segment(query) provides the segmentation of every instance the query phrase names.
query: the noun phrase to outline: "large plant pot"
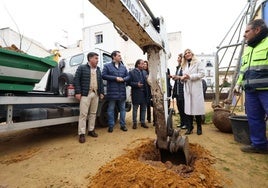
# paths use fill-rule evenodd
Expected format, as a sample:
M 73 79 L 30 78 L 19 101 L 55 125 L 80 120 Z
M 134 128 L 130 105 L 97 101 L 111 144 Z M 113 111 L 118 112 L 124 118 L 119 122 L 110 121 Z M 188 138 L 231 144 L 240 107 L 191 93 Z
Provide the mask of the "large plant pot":
M 229 110 L 221 108 L 215 108 L 214 111 L 212 120 L 214 125 L 215 125 L 215 127 L 219 129 L 221 132 L 228 133 L 232 133 L 232 129 L 231 122 L 229 118 L 229 117 L 231 114 Z
M 243 115 L 234 115 L 229 117 L 230 121 L 231 120 L 232 129 L 234 136 L 234 140 L 238 142 L 243 144 L 247 144 L 247 145 L 251 143 L 250 138 L 249 128 L 247 116 Z

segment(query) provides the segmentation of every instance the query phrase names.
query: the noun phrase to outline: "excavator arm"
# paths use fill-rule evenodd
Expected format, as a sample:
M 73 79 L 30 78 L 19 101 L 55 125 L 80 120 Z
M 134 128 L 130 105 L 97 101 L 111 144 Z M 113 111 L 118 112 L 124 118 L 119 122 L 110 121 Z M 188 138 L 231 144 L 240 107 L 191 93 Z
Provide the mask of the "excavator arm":
M 168 114 L 167 82 L 166 83 L 167 75 L 167 61 L 170 57 L 170 54 L 168 46 L 167 33 L 166 33 L 164 20 L 162 17 L 158 18 L 155 17 L 147 5 L 144 0 L 88 0 L 98 9 L 119 29 L 130 38 L 142 49 L 144 53 L 147 53 L 147 57 L 149 64 L 150 73 L 148 78 L 148 82 L 151 87 L 151 91 L 153 99 L 155 117 L 155 129 L 157 137 L 156 145 L 164 154 L 167 150 L 171 153 L 175 153 L 183 150 L 185 157 L 186 164 L 189 160 L 189 153 L 188 138 L 180 135 L 178 130 L 172 128 L 172 113 Z
M 133 40 L 137 45 L 143 49 L 147 46 L 154 45 L 162 48 L 162 38 L 157 31 L 158 24 L 157 23 L 159 19 L 152 21 L 150 17 L 146 12 L 144 8 L 142 7 L 140 2 L 144 2 L 145 1 L 131 0 L 88 0 L 97 8 L 109 19 L 123 32 Z

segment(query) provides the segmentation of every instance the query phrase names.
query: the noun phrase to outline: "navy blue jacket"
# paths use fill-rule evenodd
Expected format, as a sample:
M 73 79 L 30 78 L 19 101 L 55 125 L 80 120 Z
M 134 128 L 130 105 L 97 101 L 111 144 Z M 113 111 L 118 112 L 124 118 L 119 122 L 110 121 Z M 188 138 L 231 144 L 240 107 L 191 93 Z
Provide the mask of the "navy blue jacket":
M 91 69 L 88 63 L 87 64 L 83 64 L 78 67 L 75 74 L 74 80 L 75 94 L 80 94 L 83 96 L 87 96 L 89 92 L 90 86 L 90 81 Z M 101 76 L 101 72 L 99 67 L 98 66 L 96 71 L 97 75 L 97 81 L 98 87 L 97 91 L 98 95 L 103 94 L 104 94 L 104 88 L 103 81 Z
M 184 86 L 183 82 L 182 82 L 179 80 L 175 80 L 173 91 L 172 99 L 173 98 L 177 97 L 176 98 L 176 100 L 184 100 L 184 92 L 183 90 Z M 176 75 L 182 76 L 183 74 L 182 70 L 180 66 L 177 66 L 176 69 Z
M 129 84 L 131 86 L 131 90 L 132 104 L 143 104 L 148 103 L 150 99 L 149 92 L 149 87 L 146 80 L 147 72 L 144 70 L 141 71 L 136 68 L 129 72 L 130 77 Z M 143 87 L 138 87 L 138 82 L 141 82 L 143 85 Z
M 105 80 L 107 80 L 107 92 L 106 99 L 111 100 L 126 100 L 126 81 L 127 83 L 129 79 L 129 75 L 127 69 L 123 64 L 124 63 L 120 63 L 118 68 L 116 67 L 114 62 L 110 62 L 112 63 L 105 64 L 102 73 L 102 78 Z M 116 77 L 122 77 L 124 80 L 124 82 L 118 82 L 116 81 Z

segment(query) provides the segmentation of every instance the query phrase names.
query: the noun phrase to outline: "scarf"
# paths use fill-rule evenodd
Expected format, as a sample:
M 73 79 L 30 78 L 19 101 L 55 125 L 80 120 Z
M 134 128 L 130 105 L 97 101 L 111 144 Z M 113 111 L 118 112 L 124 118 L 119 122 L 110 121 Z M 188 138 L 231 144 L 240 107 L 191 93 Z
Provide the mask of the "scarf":
M 190 60 L 187 60 L 188 64 L 188 66 L 189 68 L 192 60 L 193 59 L 188 59 Z

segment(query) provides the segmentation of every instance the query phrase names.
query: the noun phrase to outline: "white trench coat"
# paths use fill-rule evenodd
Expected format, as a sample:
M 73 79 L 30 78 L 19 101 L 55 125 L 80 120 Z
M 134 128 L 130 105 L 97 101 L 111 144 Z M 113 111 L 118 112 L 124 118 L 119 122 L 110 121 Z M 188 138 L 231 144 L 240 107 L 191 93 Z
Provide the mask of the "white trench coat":
M 189 115 L 204 115 L 205 113 L 205 104 L 204 100 L 202 83 L 202 79 L 205 75 L 204 73 L 204 69 L 201 63 L 202 62 L 194 62 L 196 63 L 190 65 L 190 67 L 188 67 L 188 65 L 185 66 L 183 72 L 184 74 L 188 74 L 191 78 L 189 79 L 184 82 L 184 93 L 185 109 L 185 113 Z

